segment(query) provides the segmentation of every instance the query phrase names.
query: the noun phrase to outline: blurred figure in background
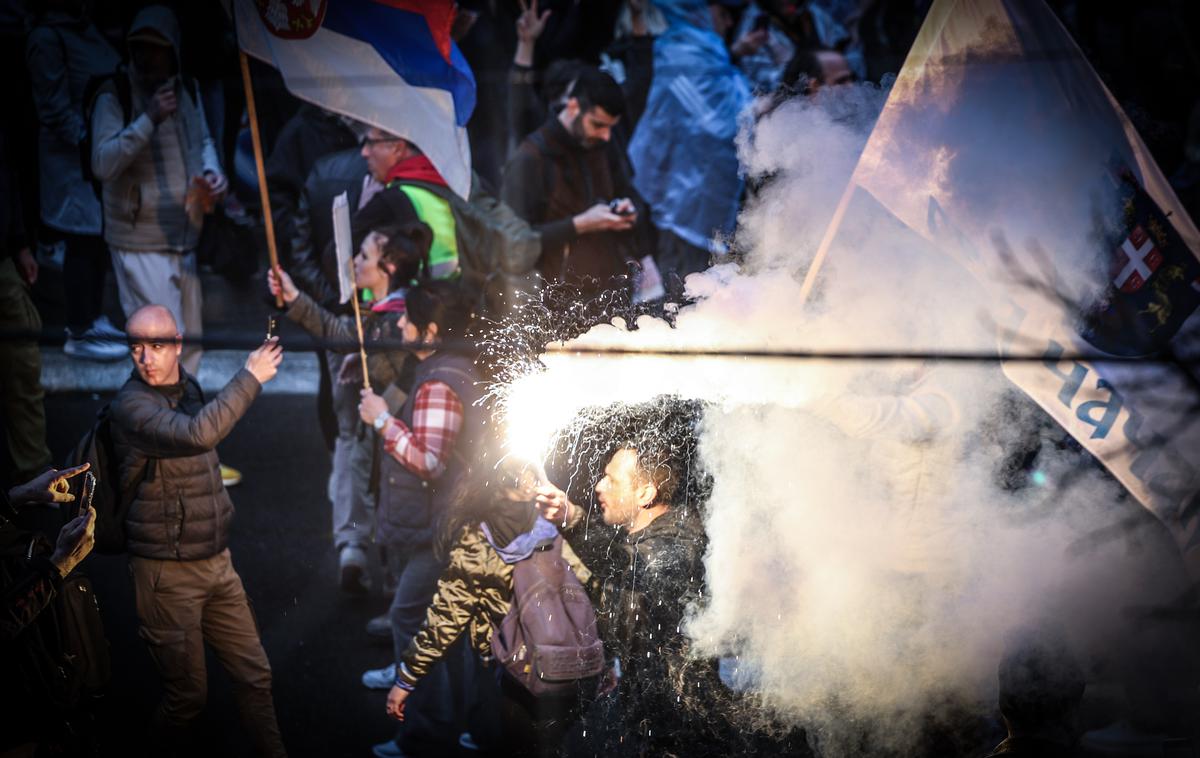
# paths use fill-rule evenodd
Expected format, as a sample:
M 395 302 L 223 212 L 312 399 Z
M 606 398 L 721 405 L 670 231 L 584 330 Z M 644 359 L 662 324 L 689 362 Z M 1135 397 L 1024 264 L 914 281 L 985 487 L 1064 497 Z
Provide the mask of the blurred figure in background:
M 738 130 L 740 114 L 750 101 L 750 89 L 743 75 L 732 64 L 723 40 L 715 27 L 713 19 L 726 19 L 724 7 L 714 2 L 712 11 L 702 0 L 660 0 L 656 4 L 668 23 L 667 31 L 655 41 L 654 77 L 645 111 L 627 151 L 635 170 L 634 184 L 651 209 L 653 224 L 658 234 L 657 263 L 670 291 L 680 291 L 683 277 L 708 267 L 710 255 L 723 249 L 711 242 L 715 236 L 732 233 L 743 189 L 734 140 Z
M 632 183 L 626 162 L 611 142 L 613 131 L 626 111 L 622 90 L 610 76 L 590 66 L 580 68 L 568 93 L 565 106 L 523 141 L 505 170 L 503 200 L 542 235 L 542 254 L 537 268 L 548 281 L 565 281 L 589 295 L 627 285 L 620 279 L 628 272 L 627 262 L 638 257 L 636 228 L 643 204 Z
M 30 479 L 51 462 L 51 454 L 47 446 L 43 388 L 41 382 L 41 355 L 34 336 L 41 331 L 42 321 L 28 291 L 38 277 L 38 265 L 32 254 L 25 230 L 19 194 L 10 167 L 4 133 L 0 131 L 0 330 L 25 333 L 22 337 L 0 339 L 0 405 L 3 411 L 6 443 L 12 470 L 5 472 L 5 484 Z
M 27 39 L 27 53 L 33 96 L 40 124 L 39 151 L 41 218 L 46 227 L 61 235 L 65 246 L 63 273 L 67 322 L 67 339 L 63 352 L 73 357 L 101 360 L 122 360 L 128 352 L 123 333 L 114 328 L 102 311 L 102 301 L 110 254 L 101 235 L 103 221 L 102 210 L 88 171 L 85 177 L 84 162 L 91 158 L 81 154 L 81 146 L 88 146 L 85 114 L 89 83 L 115 73 L 121 58 L 88 18 L 83 0 L 43 0 L 37 23 Z
M 204 218 L 228 189 L 203 112 L 203 107 L 192 80 L 180 77 L 179 26 L 170 9 L 151 5 L 138 13 L 127 34 L 132 65 L 99 88 L 92 116 L 92 169 L 103 185 L 104 234 L 111 249 L 121 304 L 127 318 L 137 309 L 153 302 L 169 309 L 190 342 L 184 347 L 182 364 L 192 374 L 198 372 L 202 349 L 194 341 L 202 337 L 202 302 L 196 255 Z

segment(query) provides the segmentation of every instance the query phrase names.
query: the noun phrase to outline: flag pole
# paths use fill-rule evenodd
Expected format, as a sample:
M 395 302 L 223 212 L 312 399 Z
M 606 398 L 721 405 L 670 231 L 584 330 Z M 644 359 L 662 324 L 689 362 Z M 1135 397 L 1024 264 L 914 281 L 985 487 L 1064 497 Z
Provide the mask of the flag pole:
M 267 242 L 270 265 L 272 269 L 279 270 L 279 264 L 272 216 L 266 179 L 262 145 L 248 59 L 245 51 L 239 51 L 242 76 L 257 173 L 257 177 Z M 275 297 L 276 307 L 283 308 L 282 292 Z
M 348 262 L 349 271 L 353 287 L 351 298 L 353 305 L 357 333 L 359 344 L 359 351 L 362 364 L 363 378 L 363 385 L 364 389 L 370 389 L 367 358 L 365 348 L 364 335 L 362 325 L 360 308 L 358 300 L 358 290 L 354 266 L 353 257 Z
M 806 274 L 799 295 L 800 304 L 803 306 L 807 301 L 815 284 L 817 275 L 822 266 L 834 239 L 843 221 L 856 184 L 852 176 L 837 206 Z

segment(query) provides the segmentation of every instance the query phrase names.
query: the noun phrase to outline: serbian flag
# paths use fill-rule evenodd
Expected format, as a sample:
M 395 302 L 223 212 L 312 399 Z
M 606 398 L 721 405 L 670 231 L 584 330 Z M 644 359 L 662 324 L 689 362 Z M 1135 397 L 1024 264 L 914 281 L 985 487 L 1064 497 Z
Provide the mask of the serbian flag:
M 475 79 L 466 61 L 449 36 L 455 13 L 453 0 L 234 0 L 237 33 L 241 50 L 279 69 L 289 90 L 299 98 L 409 140 L 428 157 L 452 189 L 465 198 L 469 191 L 471 175 L 470 151 L 465 126 L 475 106 Z
M 1200 234 L 1124 112 L 1043 0 L 935 0 L 874 128 L 822 247 L 826 250 L 855 194 L 864 192 L 986 286 L 1006 312 L 988 314 L 999 324 L 1000 356 L 1024 359 L 1002 361 L 1004 373 L 1093 454 L 1176 538 L 1193 578 L 1200 579 L 1200 398 L 1194 360 L 1200 332 Z

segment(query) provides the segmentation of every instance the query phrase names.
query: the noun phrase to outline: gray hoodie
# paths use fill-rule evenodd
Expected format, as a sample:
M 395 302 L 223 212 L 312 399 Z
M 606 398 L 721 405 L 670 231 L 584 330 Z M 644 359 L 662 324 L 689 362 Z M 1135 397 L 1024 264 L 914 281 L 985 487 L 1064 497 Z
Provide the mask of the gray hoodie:
M 114 84 L 104 85 L 97 97 L 92 118 L 92 169 L 102 184 L 106 242 L 116 251 L 151 252 L 185 252 L 197 247 L 202 224 L 198 214 L 189 219 L 185 202 L 192 179 L 208 171 L 222 173 L 201 104 L 176 76 L 177 111 L 157 126 L 145 111 L 152 92 L 143 91 L 133 71 L 117 74 L 130 77 L 132 99 L 131 120 L 127 125 Z M 176 18 L 169 8 L 151 5 L 137 14 L 126 37 L 151 29 L 170 41 L 178 61 L 180 33 Z

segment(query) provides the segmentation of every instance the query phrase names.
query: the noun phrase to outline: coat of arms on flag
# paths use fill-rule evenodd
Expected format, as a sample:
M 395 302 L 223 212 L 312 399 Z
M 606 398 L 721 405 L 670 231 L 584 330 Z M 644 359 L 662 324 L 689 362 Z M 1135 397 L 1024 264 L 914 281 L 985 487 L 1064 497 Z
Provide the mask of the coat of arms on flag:
M 1119 205 L 1121 212 L 1120 231 L 1111 238 L 1111 257 L 1110 280 L 1104 293 L 1085 313 L 1080 335 L 1096 348 L 1111 354 L 1131 357 L 1156 353 L 1165 348 L 1191 314 L 1200 306 L 1200 293 L 1191 285 L 1200 275 L 1200 264 L 1158 206 L 1139 184 L 1130 171 L 1122 170 L 1118 177 Z
M 266 28 L 274 35 L 284 39 L 305 39 L 312 36 L 320 28 L 326 12 L 327 0 L 256 0 L 255 5 Z

